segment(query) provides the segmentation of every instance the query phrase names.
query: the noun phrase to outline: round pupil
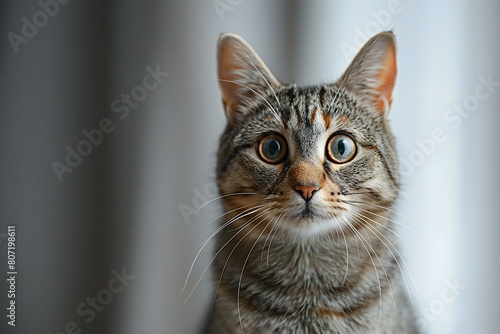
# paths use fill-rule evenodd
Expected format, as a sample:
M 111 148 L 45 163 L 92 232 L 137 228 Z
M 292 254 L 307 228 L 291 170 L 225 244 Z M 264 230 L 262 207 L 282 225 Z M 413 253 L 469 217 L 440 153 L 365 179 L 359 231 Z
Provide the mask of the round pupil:
M 267 157 L 271 159 L 275 159 L 279 157 L 281 148 L 279 141 L 275 139 L 269 139 L 271 140 L 267 140 L 264 144 L 264 153 L 266 153 Z

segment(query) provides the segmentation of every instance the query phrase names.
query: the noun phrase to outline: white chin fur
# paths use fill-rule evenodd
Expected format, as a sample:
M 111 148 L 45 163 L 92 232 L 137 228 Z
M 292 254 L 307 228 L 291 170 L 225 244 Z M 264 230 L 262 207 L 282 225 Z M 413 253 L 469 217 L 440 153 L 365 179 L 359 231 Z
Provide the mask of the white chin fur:
M 338 217 L 330 218 L 326 219 L 322 218 L 312 218 L 305 221 L 296 222 L 290 222 L 291 226 L 289 232 L 292 236 L 301 239 L 309 239 L 313 237 L 318 236 L 325 233 L 335 231 L 339 231 L 345 228 L 346 222 L 347 217 L 343 214 Z

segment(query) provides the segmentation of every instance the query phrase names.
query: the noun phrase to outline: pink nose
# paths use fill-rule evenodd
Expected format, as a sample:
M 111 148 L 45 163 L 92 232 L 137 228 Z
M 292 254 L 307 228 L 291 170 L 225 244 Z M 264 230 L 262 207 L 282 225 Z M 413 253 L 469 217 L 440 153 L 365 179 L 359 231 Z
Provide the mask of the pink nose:
M 301 186 L 295 186 L 294 188 L 302 197 L 305 201 L 309 201 L 313 196 L 319 189 L 319 187 L 315 185 L 309 186 L 303 186 L 299 185 Z

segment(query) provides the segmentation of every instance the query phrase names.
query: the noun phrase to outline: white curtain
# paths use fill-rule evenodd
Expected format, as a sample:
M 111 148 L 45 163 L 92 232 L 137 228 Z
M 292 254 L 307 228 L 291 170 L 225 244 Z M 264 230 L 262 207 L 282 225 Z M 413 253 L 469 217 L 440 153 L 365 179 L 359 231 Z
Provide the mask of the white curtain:
M 397 208 L 402 252 L 407 264 L 408 287 L 425 333 L 497 333 L 500 292 L 496 279 L 500 272 L 497 217 L 500 161 L 498 157 L 500 89 L 498 2 L 462 0 L 312 1 L 221 0 L 217 1 L 72 1 L 59 3 L 59 10 L 25 43 L 18 45 L 18 53 L 7 36 L 10 31 L 22 36 L 23 16 L 33 22 L 33 15 L 43 9 L 38 1 L 6 1 L 0 4 L 4 36 L 0 61 L 1 149 L 3 160 L 1 177 L 2 191 L 0 231 L 0 250 L 4 253 L 6 225 L 17 225 L 19 246 L 18 333 L 58 333 L 73 322 L 85 333 L 152 333 L 187 334 L 200 332 L 214 298 L 208 270 L 195 288 L 212 256 L 209 248 L 198 257 L 183 293 L 183 285 L 200 246 L 214 229 L 216 223 L 203 227 L 221 212 L 216 200 L 195 213 L 194 209 L 214 197 L 215 154 L 224 122 L 215 72 L 215 43 L 220 32 L 236 32 L 249 41 L 280 80 L 306 85 L 336 80 L 364 41 L 381 30 L 393 30 L 398 40 L 398 77 L 390 120 L 397 138 L 402 170 L 402 192 Z M 82 131 L 96 129 L 107 118 L 115 126 L 70 173 L 64 173 L 61 183 L 53 169 L 53 161 L 66 163 L 67 145 L 75 149 L 86 138 Z M 116 272 L 124 271 L 134 277 L 91 319 L 76 311 L 81 303 L 88 307 L 87 297 L 102 301 Z M 4 319 L 0 323 L 1 333 L 13 331 Z M 4 280 L 0 285 L 2 296 L 8 287 Z M 127 94 L 134 100 L 129 104 L 123 99 Z M 1 256 L 0 263 L 5 269 L 6 258 Z

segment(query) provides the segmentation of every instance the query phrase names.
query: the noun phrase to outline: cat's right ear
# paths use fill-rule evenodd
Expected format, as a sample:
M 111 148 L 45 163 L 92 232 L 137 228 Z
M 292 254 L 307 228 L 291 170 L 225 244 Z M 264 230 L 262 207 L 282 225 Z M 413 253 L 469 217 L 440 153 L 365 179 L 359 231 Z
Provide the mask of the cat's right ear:
M 389 112 L 392 101 L 392 93 L 395 83 L 397 73 L 396 58 L 396 41 L 393 33 L 389 31 L 380 33 L 370 39 L 362 48 L 356 56 L 344 74 L 338 82 L 339 87 L 345 87 L 355 93 L 360 100 L 375 108 L 381 114 L 387 116 Z
M 253 101 L 259 100 L 261 102 L 269 92 L 277 88 L 281 85 L 251 46 L 245 40 L 239 36 L 234 34 L 227 33 L 220 35 L 218 42 L 217 60 L 218 70 L 218 78 L 221 91 L 223 104 L 226 116 L 231 123 L 236 123 L 241 120 Z

